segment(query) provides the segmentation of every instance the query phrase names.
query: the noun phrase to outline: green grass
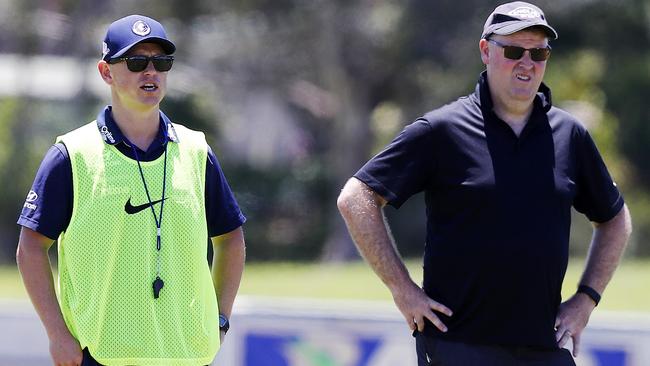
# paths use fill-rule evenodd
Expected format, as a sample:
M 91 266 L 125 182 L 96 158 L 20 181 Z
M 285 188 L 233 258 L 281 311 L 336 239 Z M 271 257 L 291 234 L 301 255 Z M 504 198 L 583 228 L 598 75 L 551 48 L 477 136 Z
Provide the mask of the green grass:
M 380 300 L 391 300 L 390 293 L 368 265 L 363 262 L 340 264 L 301 264 L 291 263 L 269 264 L 257 264 L 247 265 L 239 292 L 248 295 L 262 296 L 347 299 Z M 417 271 L 412 269 L 411 274 Z
M 599 308 L 610 310 L 626 310 L 650 312 L 650 260 L 631 260 L 629 261 L 624 261 L 618 269 L 603 295 Z M 565 280 L 562 293 L 565 299 L 574 292 L 582 270 L 583 262 L 574 263 Z
M 240 291 L 241 294 L 261 296 L 321 298 L 392 301 L 390 293 L 367 265 L 361 261 L 349 264 L 296 264 L 292 263 L 270 264 L 255 264 L 247 265 Z M 607 289 L 599 306 L 600 309 L 650 312 L 650 292 L 648 285 L 650 278 L 650 260 L 627 260 L 622 263 Z M 574 293 L 583 268 L 583 259 L 571 260 L 565 279 L 562 293 L 564 300 Z M 421 281 L 422 271 L 419 261 L 408 261 L 407 266 L 411 275 L 417 282 Z
M 0 266 L 0 298 L 7 298 L 14 299 L 27 298 L 26 292 L 22 284 L 20 276 L 18 271 L 15 266 L 8 266 Z
M 390 293 L 367 265 L 361 261 L 347 264 L 281 263 L 249 263 L 246 268 L 239 293 L 244 295 L 325 299 L 344 299 L 392 301 Z M 650 312 L 650 260 L 626 260 L 620 266 L 605 293 L 599 309 L 626 311 L 639 311 Z M 0 267 L 0 297 L 18 299 L 27 297 L 20 281 L 20 277 L 15 267 Z M 563 298 L 567 298 L 574 292 L 582 270 L 583 259 L 571 261 L 564 283 Z M 407 265 L 413 278 L 420 282 L 422 272 L 418 261 L 408 261 Z

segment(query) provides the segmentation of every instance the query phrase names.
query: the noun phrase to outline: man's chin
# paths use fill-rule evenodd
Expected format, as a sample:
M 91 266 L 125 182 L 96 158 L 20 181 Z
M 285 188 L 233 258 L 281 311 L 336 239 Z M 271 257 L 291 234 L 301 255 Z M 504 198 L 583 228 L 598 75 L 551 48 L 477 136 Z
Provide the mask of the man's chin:
M 533 100 L 536 94 L 537 89 L 533 90 L 532 90 L 528 88 L 524 89 L 516 89 L 511 92 L 511 96 L 513 100 L 520 101 L 520 102 L 531 101 Z

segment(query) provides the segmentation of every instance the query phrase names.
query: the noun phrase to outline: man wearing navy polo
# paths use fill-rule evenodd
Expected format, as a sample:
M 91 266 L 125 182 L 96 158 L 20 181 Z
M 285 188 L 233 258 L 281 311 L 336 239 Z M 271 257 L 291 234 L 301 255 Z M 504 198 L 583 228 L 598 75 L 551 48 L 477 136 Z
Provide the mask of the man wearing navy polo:
M 17 262 L 27 291 L 49 337 L 51 357 L 55 365 L 205 365 L 212 362 L 229 327 L 228 321 L 243 271 L 245 250 L 242 226 L 246 219 L 240 210 L 216 158 L 202 134 L 173 122 L 158 108 L 167 88 L 167 74 L 173 66 L 175 46 L 168 38 L 162 25 L 154 19 L 139 15 L 132 15 L 112 22 L 104 38 L 102 59 L 98 63 L 99 74 L 111 90 L 111 104 L 99 112 L 97 119 L 60 137 L 43 159 L 18 221 L 22 227 L 17 254 Z M 58 302 L 47 252 L 54 240 L 58 240 Z M 208 237 L 212 241 L 214 252 L 212 270 L 207 261 Z
M 408 126 L 381 152 L 361 168 L 345 185 L 337 202 L 352 237 L 361 253 L 392 293 L 395 302 L 415 336 L 419 365 L 575 365 L 570 353 L 563 346 L 572 339 L 573 356 L 578 355 L 581 334 L 618 264 L 631 230 L 630 216 L 624 202 L 587 130 L 570 114 L 552 105 L 550 90 L 542 81 L 551 51 L 549 40 L 557 39 L 557 33 L 548 23 L 541 9 L 526 2 L 512 2 L 497 7 L 486 21 L 479 44 L 480 56 L 487 69 L 480 76 L 474 93 L 426 114 Z M 411 195 L 425 191 L 427 230 L 424 257 L 424 277 L 422 289 L 413 281 L 398 254 L 383 215 L 383 205 L 390 204 L 398 209 Z M 571 207 L 584 214 L 593 222 L 594 233 L 586 266 L 576 293 L 565 301 L 561 302 L 561 288 L 567 265 Z

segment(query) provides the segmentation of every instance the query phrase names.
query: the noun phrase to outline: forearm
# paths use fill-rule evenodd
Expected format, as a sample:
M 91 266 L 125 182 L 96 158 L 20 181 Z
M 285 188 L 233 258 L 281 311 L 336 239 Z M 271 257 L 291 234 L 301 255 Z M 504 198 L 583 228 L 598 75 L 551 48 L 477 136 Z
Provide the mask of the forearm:
M 622 255 L 631 231 L 631 218 L 625 205 L 618 214 L 608 222 L 595 225 L 586 265 L 580 283 L 590 287 L 600 294 L 602 294 L 613 275 Z M 590 295 L 579 292 L 560 305 L 555 322 L 556 334 L 556 340 L 559 347 L 563 347 L 572 338 L 574 357 L 578 355 L 581 335 L 589 320 L 590 315 L 598 302 Z
M 417 330 L 423 332 L 426 319 L 441 331 L 445 333 L 448 329 L 435 312 L 443 313 L 448 316 L 452 316 L 452 311 L 444 305 L 428 297 L 426 293 L 412 280 L 401 258 L 398 253 L 383 214 L 383 207 L 387 202 L 358 179 L 352 178 L 346 184 L 337 200 L 337 204 L 351 235 L 361 254 L 389 289 L 397 306 L 411 331 Z
M 245 244 L 242 227 L 231 232 L 212 239 L 214 251 L 212 270 L 212 274 L 216 295 L 218 300 L 220 313 L 230 317 L 234 301 L 239 288 L 243 272 L 245 260 Z
M 602 294 L 613 275 L 619 263 L 629 237 L 631 233 L 631 220 L 629 212 L 625 205 L 618 214 L 608 222 L 600 224 L 596 224 L 589 250 L 586 266 L 581 279 L 581 283 L 589 286 L 596 290 L 598 293 Z
M 49 247 L 48 242 L 53 242 L 41 235 L 29 229 L 23 228 L 21 232 L 18 248 L 16 255 L 17 263 L 24 285 L 33 305 L 43 324 L 48 335 L 51 339 L 59 335 L 64 332 L 68 332 L 67 327 L 64 321 L 56 296 L 55 287 L 49 259 L 47 252 Z
M 383 214 L 384 200 L 363 183 L 353 177 L 347 182 L 340 195 L 337 202 L 340 212 L 347 225 L 349 232 L 359 251 L 374 271 L 393 293 L 404 287 L 403 285 L 412 281 L 407 269 L 398 253 Z

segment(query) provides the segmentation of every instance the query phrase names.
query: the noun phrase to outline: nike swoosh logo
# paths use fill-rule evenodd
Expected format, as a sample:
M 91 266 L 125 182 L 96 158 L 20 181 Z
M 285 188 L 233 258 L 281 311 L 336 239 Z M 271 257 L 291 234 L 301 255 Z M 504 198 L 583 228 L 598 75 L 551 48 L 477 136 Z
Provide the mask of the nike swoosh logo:
M 124 207 L 125 212 L 128 214 L 135 214 L 148 208 L 156 204 L 161 202 L 167 198 L 165 198 L 149 203 L 146 203 L 141 205 L 133 206 L 130 201 L 130 196 Z

